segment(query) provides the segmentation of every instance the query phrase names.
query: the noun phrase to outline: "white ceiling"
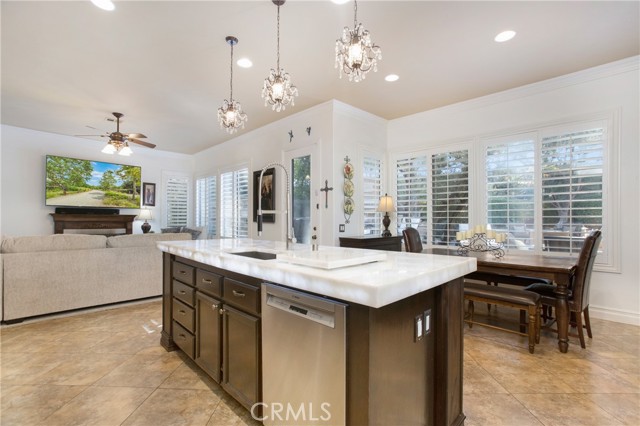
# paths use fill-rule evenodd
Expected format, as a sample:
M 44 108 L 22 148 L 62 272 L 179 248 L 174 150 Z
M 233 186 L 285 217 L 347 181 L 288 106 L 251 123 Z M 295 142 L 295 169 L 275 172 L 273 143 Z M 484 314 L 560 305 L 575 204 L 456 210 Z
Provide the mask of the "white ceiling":
M 329 1 L 289 0 L 281 9 L 281 65 L 290 74 L 300 93 L 295 106 L 279 114 L 264 106 L 260 95 L 263 81 L 276 61 L 276 8 L 271 1 L 115 1 L 116 11 L 106 13 L 86 1 L 1 1 L 1 120 L 3 124 L 68 135 L 94 133 L 86 126 L 113 132 L 115 125 L 105 120 L 114 111 L 125 113 L 121 131 L 143 133 L 161 150 L 192 154 L 232 138 L 217 124 L 217 109 L 229 94 L 229 47 L 223 39 L 228 35 L 236 35 L 240 41 L 234 50 L 234 58 L 249 57 L 255 65 L 250 70 L 234 66 L 234 98 L 240 102 L 248 116 L 247 128 L 234 136 L 334 98 L 387 119 L 392 119 L 561 75 L 640 54 L 639 1 L 616 2 L 504 2 L 362 1 L 358 3 L 358 20 L 371 32 L 372 40 L 383 49 L 378 73 L 370 73 L 364 82 L 354 83 L 339 77 L 334 65 L 334 46 L 344 26 L 353 27 L 353 2 L 338 6 Z M 510 42 L 498 44 L 492 38 L 504 29 L 517 30 L 517 36 Z M 397 73 L 401 79 L 393 84 L 383 81 L 388 73 Z M 99 149 L 102 142 L 87 140 Z M 149 148 L 133 147 L 138 153 Z

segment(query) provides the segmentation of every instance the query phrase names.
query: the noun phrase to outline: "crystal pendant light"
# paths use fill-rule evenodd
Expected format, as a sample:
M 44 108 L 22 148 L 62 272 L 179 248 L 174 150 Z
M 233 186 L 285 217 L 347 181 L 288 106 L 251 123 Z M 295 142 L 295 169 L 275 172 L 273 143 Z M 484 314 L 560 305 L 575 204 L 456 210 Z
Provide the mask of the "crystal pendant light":
M 265 106 L 271 105 L 273 110 L 279 112 L 285 109 L 287 105 L 294 106 L 294 97 L 298 95 L 298 90 L 291 82 L 290 75 L 280 68 L 280 54 L 279 50 L 280 30 L 280 6 L 284 4 L 286 0 L 271 0 L 277 7 L 277 65 L 276 70 L 271 69 L 268 78 L 265 79 L 262 91 L 262 96 L 265 101 Z
M 238 128 L 244 128 L 247 117 L 245 113 L 242 110 L 241 104 L 233 99 L 233 46 L 238 43 L 238 39 L 233 36 L 228 36 L 224 39 L 231 47 L 230 95 L 229 100 L 224 100 L 222 105 L 218 110 L 218 118 L 221 128 L 226 129 L 228 133 L 232 134 L 236 132 Z
M 367 73 L 372 69 L 377 73 L 377 61 L 382 59 L 380 47 L 374 44 L 371 40 L 369 31 L 364 28 L 361 23 L 357 23 L 357 1 L 354 0 L 354 29 L 344 28 L 342 37 L 336 41 L 336 60 L 335 67 L 340 69 L 340 78 L 342 78 L 342 73 L 347 74 L 350 81 L 358 82 L 364 79 Z

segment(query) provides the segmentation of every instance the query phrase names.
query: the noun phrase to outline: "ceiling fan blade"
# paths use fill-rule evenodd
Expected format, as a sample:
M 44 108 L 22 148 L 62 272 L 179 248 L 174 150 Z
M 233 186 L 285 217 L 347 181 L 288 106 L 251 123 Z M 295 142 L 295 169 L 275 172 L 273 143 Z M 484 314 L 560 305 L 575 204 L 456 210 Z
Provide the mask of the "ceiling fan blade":
M 131 138 L 147 138 L 144 134 L 138 133 L 131 133 L 126 135 L 128 136 L 126 137 Z
M 157 145 L 147 142 L 132 138 L 127 138 L 128 141 L 134 143 L 151 148 L 155 148 L 156 146 Z

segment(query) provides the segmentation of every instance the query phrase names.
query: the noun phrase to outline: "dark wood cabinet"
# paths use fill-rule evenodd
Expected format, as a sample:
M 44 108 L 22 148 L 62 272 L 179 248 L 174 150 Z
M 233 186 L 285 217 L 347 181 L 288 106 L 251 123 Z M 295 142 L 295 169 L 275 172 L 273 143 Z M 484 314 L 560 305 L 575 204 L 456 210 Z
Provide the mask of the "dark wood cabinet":
M 384 237 L 376 235 L 365 235 L 363 236 L 340 237 L 340 247 L 371 249 L 391 251 L 401 251 L 403 238 L 402 236 L 396 236 Z
M 168 350 L 180 349 L 195 361 L 197 365 L 239 402 L 249 410 L 261 397 L 261 355 L 260 280 L 171 255 L 164 255 L 163 318 L 171 317 L 171 329 L 163 328 L 161 344 Z
M 260 346 L 260 319 L 252 315 L 247 314 L 228 305 L 224 305 L 223 339 L 224 355 L 223 378 L 222 387 L 244 406 L 250 410 L 253 404 L 260 401 L 260 380 L 261 374 L 260 367 L 261 363 Z
M 132 234 L 133 230 L 132 225 L 136 215 L 128 215 L 88 214 L 56 213 L 50 213 L 54 222 L 54 234 L 62 234 L 66 229 L 81 230 L 104 230 L 108 231 L 120 229 L 124 230 L 126 234 Z
M 196 297 L 196 313 L 197 319 L 196 324 L 197 332 L 195 356 L 195 362 L 211 377 L 218 383 L 221 381 L 222 349 L 222 302 L 214 298 L 208 296 L 198 291 Z

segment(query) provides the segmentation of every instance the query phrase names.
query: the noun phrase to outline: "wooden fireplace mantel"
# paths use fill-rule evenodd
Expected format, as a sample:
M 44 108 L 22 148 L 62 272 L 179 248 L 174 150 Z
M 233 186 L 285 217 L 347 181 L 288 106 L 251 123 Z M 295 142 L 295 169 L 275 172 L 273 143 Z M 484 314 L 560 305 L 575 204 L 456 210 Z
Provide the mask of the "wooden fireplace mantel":
M 50 213 L 54 221 L 54 234 L 60 234 L 64 233 L 65 229 L 102 229 L 106 230 L 113 229 L 125 229 L 126 234 L 132 234 L 132 225 L 136 215 L 112 215 L 90 214 Z

